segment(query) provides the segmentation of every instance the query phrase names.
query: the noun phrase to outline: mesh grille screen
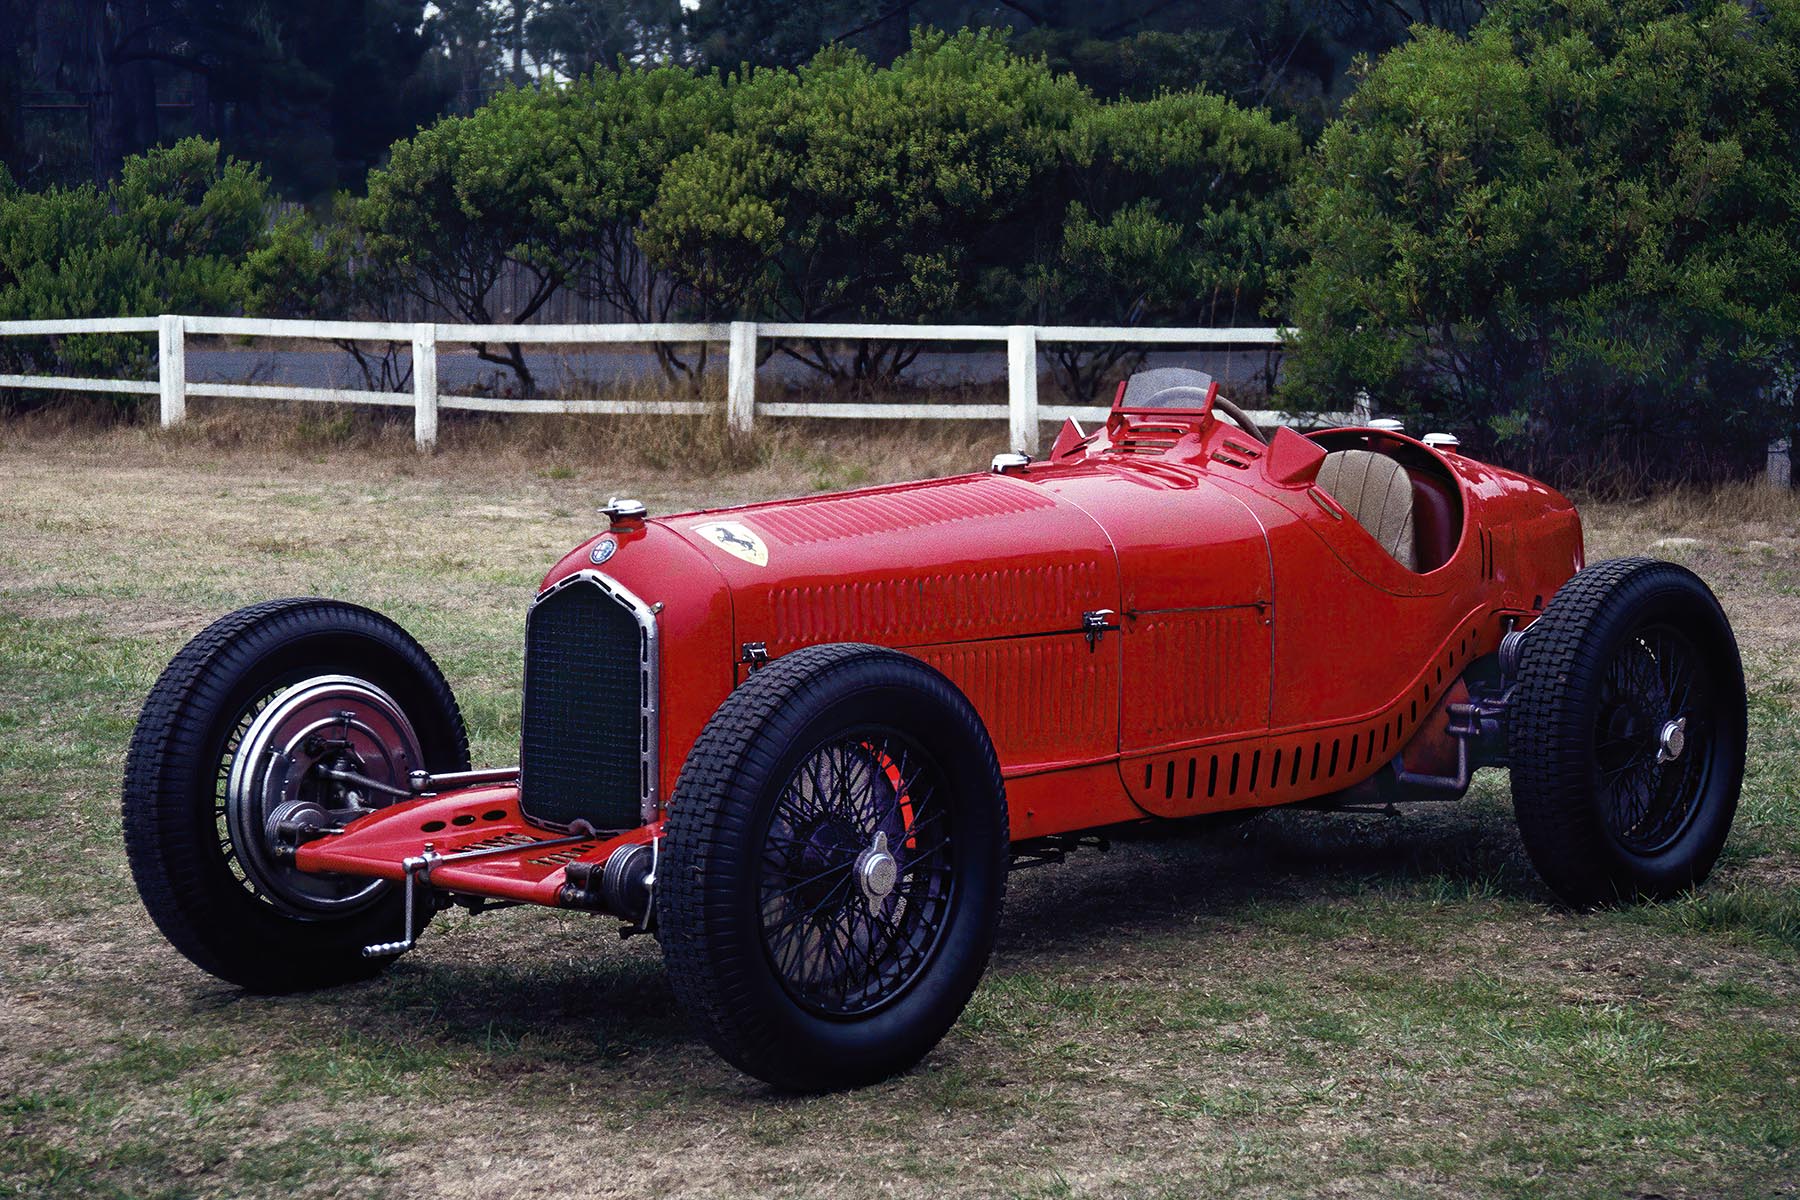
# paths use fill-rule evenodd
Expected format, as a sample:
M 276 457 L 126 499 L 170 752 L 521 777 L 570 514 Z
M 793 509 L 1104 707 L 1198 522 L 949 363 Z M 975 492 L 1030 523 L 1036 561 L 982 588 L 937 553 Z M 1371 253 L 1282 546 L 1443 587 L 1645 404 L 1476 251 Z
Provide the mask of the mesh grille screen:
M 584 818 L 599 829 L 631 828 L 641 824 L 641 633 L 633 615 L 594 584 L 582 582 L 564 587 L 536 605 L 528 618 L 521 748 L 521 808 L 529 817 L 560 825 Z

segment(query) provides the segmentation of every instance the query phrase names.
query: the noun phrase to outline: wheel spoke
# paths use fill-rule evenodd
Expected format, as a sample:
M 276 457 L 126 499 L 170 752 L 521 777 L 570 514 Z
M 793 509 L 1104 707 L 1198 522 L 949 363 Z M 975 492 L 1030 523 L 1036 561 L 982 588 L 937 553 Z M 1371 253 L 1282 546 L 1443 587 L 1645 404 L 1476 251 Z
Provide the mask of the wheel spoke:
M 1680 630 L 1654 625 L 1628 641 L 1611 657 L 1599 678 L 1599 715 L 1594 744 L 1601 810 L 1616 839 L 1637 854 L 1657 853 L 1677 836 L 1697 807 L 1711 752 L 1705 726 L 1698 720 L 1706 693 L 1704 666 L 1691 642 Z M 1667 722 L 1685 718 L 1685 741 L 1678 758 L 1663 759 Z
M 780 899 L 808 885 L 822 880 L 836 872 L 847 870 L 854 866 L 854 861 L 835 864 L 809 877 L 791 885 L 774 894 L 771 899 Z
M 936 800 L 940 782 L 935 765 L 911 740 L 889 729 L 848 733 L 821 744 L 805 757 L 777 795 L 775 813 L 761 849 L 765 872 L 760 903 L 761 926 L 770 962 L 784 986 L 802 1005 L 835 1015 L 854 1015 L 886 1002 L 905 988 L 929 960 L 950 910 L 946 900 L 956 880 L 949 851 L 953 830 L 948 809 Z M 876 853 L 891 855 L 890 876 L 873 869 Z

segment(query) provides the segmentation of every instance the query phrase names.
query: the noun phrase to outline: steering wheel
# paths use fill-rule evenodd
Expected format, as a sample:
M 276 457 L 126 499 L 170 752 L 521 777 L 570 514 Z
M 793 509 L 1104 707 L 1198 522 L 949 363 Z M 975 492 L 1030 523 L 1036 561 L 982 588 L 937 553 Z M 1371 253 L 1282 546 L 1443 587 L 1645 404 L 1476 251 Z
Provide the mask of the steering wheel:
M 1258 442 L 1267 445 L 1270 436 L 1258 426 L 1240 406 L 1220 395 L 1215 397 L 1213 403 L 1214 409 L 1223 412 L 1242 428 L 1245 433 Z
M 1212 401 L 1212 409 L 1228 417 L 1242 429 L 1244 433 L 1260 443 L 1267 445 L 1269 437 L 1249 416 L 1242 408 L 1222 395 L 1214 394 Z M 1206 404 L 1207 389 L 1186 385 L 1179 385 L 1158 391 L 1149 400 L 1145 407 L 1150 408 L 1163 407 L 1176 408 L 1182 405 L 1167 401 L 1195 401 L 1194 408 Z

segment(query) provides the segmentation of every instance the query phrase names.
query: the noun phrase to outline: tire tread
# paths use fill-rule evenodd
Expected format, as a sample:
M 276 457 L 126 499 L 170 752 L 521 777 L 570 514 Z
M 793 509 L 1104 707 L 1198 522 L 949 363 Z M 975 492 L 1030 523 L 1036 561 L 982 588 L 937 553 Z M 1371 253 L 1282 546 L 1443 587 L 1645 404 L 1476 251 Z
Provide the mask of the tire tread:
M 852 643 L 809 646 L 785 655 L 756 671 L 723 702 L 693 746 L 683 766 L 668 815 L 657 891 L 658 921 L 672 989 L 702 1037 L 725 1058 L 747 1072 L 782 1087 L 807 1090 L 844 1084 L 829 1064 L 801 1063 L 788 1054 L 750 997 L 748 979 L 758 947 L 733 939 L 699 936 L 701 930 L 722 928 L 733 917 L 728 890 L 703 884 L 734 865 L 730 860 L 754 812 L 754 797 L 743 785 L 743 779 L 767 777 L 783 749 L 763 733 L 785 709 L 826 685 L 834 671 L 880 659 L 900 662 L 913 671 L 924 664 L 889 648 Z M 1000 802 L 996 818 L 1005 829 L 1004 788 L 992 746 L 982 735 L 987 760 L 980 765 Z M 995 856 L 1003 895 L 1008 842 L 1002 835 Z
M 157 928 L 178 951 L 209 973 L 254 990 L 279 992 L 349 981 L 379 973 L 388 960 L 283 961 L 284 956 L 234 948 L 201 875 L 204 860 L 193 834 L 194 816 L 184 778 L 211 739 L 210 717 L 223 704 L 244 665 L 250 639 L 269 643 L 313 633 L 325 622 L 391 642 L 412 658 L 430 692 L 442 705 L 453 739 L 450 768 L 467 767 L 468 745 L 461 714 L 447 682 L 425 651 L 393 621 L 364 607 L 319 597 L 293 597 L 253 604 L 217 619 L 183 647 L 160 674 L 146 698 L 128 746 L 122 782 L 121 815 L 127 859 L 139 896 Z
M 1636 605 L 1660 590 L 1698 588 L 1709 602 L 1729 642 L 1729 627 L 1709 589 L 1684 566 L 1646 557 L 1628 557 L 1601 561 L 1579 572 L 1559 589 L 1542 615 L 1530 626 L 1509 717 L 1509 744 L 1514 812 L 1528 856 L 1546 883 L 1563 899 L 1581 907 L 1644 895 L 1647 890 L 1608 854 L 1609 837 L 1590 799 L 1591 739 L 1573 720 L 1585 690 L 1604 667 L 1609 646 L 1596 634 L 1598 625 L 1617 607 Z M 1711 866 L 1708 855 L 1694 882 Z

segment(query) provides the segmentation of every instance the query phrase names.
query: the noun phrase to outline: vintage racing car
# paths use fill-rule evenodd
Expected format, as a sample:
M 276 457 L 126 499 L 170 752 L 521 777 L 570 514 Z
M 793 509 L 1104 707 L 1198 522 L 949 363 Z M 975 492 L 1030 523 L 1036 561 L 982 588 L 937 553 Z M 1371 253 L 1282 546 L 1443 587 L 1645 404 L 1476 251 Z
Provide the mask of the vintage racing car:
M 1097 829 L 1240 810 L 1459 797 L 1477 767 L 1508 764 L 1523 844 L 1549 886 L 1573 904 L 1671 895 L 1705 878 L 1727 834 L 1742 781 L 1747 737 L 1743 675 L 1732 631 L 1709 588 L 1684 567 L 1640 558 L 1585 565 L 1581 525 L 1569 500 L 1541 483 L 1456 453 L 1454 440 L 1377 427 L 1264 433 L 1198 371 L 1134 375 L 1098 431 L 1067 424 L 1045 460 L 1003 453 L 986 473 L 666 517 L 626 500 L 605 506 L 606 526 L 549 570 L 527 616 L 519 766 L 471 771 L 459 706 L 431 657 L 388 618 L 335 599 L 277 599 L 224 616 L 181 650 L 149 693 L 130 746 L 122 806 L 128 859 L 150 916 L 179 951 L 218 978 L 269 993 L 367 978 L 408 948 L 440 907 L 530 903 L 609 914 L 660 939 L 674 993 L 714 1048 L 744 1070 L 787 1089 L 834 1088 L 878 1079 L 919 1061 L 958 1017 L 990 957 L 1010 864 L 1056 858 Z

